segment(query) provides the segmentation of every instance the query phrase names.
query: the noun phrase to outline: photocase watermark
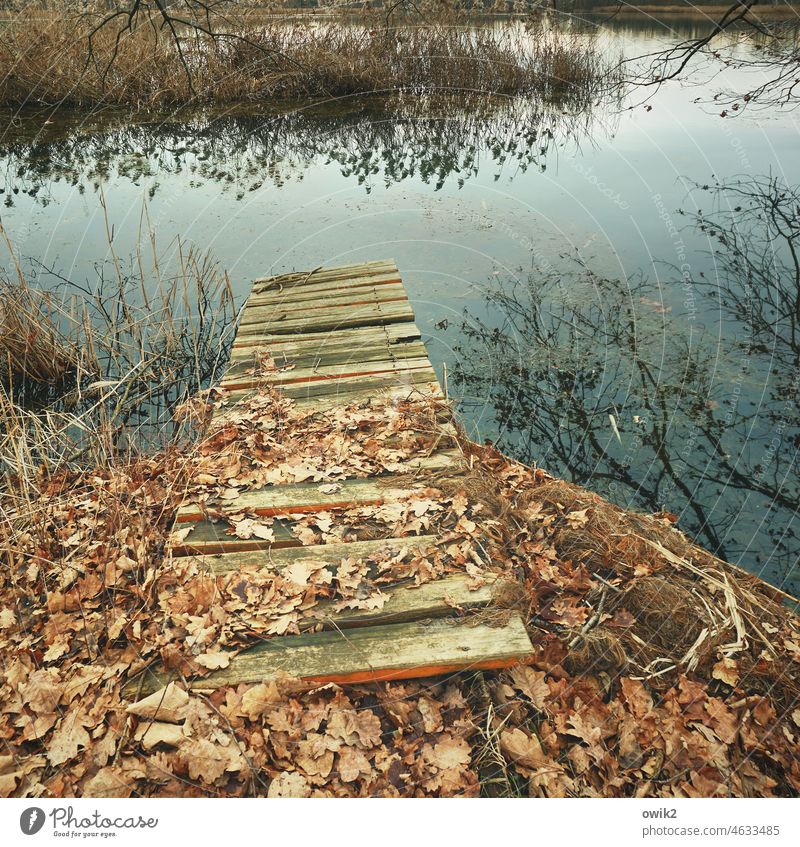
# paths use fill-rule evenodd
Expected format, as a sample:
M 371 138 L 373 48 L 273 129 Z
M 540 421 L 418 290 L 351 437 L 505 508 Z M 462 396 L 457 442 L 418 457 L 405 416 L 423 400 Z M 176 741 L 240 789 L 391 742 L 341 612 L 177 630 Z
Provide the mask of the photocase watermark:
M 22 812 L 20 819 L 20 828 L 23 833 L 27 835 L 33 835 L 39 832 L 42 828 L 45 822 L 46 816 L 43 810 L 37 807 L 30 807 Z
M 688 461 L 699 440 L 700 432 L 698 426 L 692 425 L 687 432 L 681 434 L 680 445 L 676 457 L 671 460 L 671 476 L 667 478 L 661 492 L 660 500 L 663 506 L 668 507 L 677 486 L 676 480 L 684 481 L 691 469 Z
M 676 255 L 678 269 L 681 275 L 681 286 L 684 298 L 683 305 L 686 310 L 686 319 L 691 322 L 695 320 L 697 313 L 697 305 L 695 296 L 691 265 L 687 258 L 687 249 L 683 239 L 670 213 L 664 204 L 660 194 L 653 194 L 652 199 L 660 218 L 664 223 L 668 233 L 673 243 Z
M 490 228 L 503 235 L 513 242 L 519 244 L 523 249 L 533 250 L 535 246 L 534 241 L 505 220 L 492 216 L 475 209 L 468 211 L 465 218 L 462 208 L 448 209 L 448 213 L 462 221 L 466 219 L 475 228 Z
M 628 210 L 630 205 L 622 196 L 619 192 L 598 178 L 594 172 L 594 165 L 586 166 L 581 162 L 576 160 L 571 163 L 574 170 L 590 184 L 596 188 L 599 192 L 622 210 Z
M 784 445 L 785 432 L 793 418 L 796 409 L 798 396 L 798 386 L 800 386 L 800 371 L 796 370 L 789 385 L 784 388 L 782 392 L 785 399 L 777 416 L 778 422 L 774 428 L 771 440 L 765 449 L 761 460 L 752 476 L 754 481 L 760 483 L 765 479 L 767 468 L 773 467 L 778 452 Z
M 731 147 L 739 158 L 740 166 L 747 170 L 751 170 L 752 166 L 746 151 L 739 136 L 733 133 L 731 126 L 729 121 L 722 121 L 720 126 L 722 133 L 728 138 Z
M 50 821 L 46 831 L 55 837 L 76 838 L 106 838 L 115 837 L 120 830 L 148 830 L 155 829 L 159 822 L 158 818 L 146 818 L 139 815 L 109 817 L 96 810 L 87 815 L 77 814 L 72 806 L 61 807 L 59 806 L 46 813 L 41 807 L 29 807 L 22 812 L 19 823 L 21 831 L 27 835 L 35 835 L 44 829 L 49 817 Z

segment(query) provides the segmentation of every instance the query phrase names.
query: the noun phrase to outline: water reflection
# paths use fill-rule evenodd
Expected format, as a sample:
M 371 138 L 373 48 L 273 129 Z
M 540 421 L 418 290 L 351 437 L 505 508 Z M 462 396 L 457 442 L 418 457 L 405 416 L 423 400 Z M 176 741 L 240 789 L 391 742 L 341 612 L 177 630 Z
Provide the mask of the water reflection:
M 36 114 L 8 116 L 11 129 L 0 147 L 1 164 L 0 187 L 6 207 L 12 207 L 21 192 L 44 204 L 50 203 L 52 187 L 62 182 L 84 191 L 89 184 L 96 190 L 108 179 L 122 177 L 135 183 L 144 177 L 182 175 L 191 186 L 213 181 L 240 199 L 268 184 L 280 187 L 292 180 L 302 180 L 304 172 L 320 163 L 337 163 L 344 177 L 353 178 L 369 192 L 377 180 L 387 185 L 415 177 L 438 190 L 450 179 L 462 185 L 477 174 L 479 167 L 492 167 L 498 176 L 507 169 L 545 169 L 550 151 L 569 143 L 578 143 L 599 129 L 592 109 L 582 109 L 573 114 L 555 106 L 499 97 L 430 96 L 377 101 L 373 99 L 254 115 L 184 115 L 132 123 L 129 116 L 100 115 L 55 119 Z M 157 181 L 148 188 L 151 199 L 159 190 Z
M 800 408 L 798 404 L 800 322 L 800 195 L 771 178 L 704 187 L 711 195 L 711 209 L 690 216 L 693 224 L 718 242 L 717 273 L 664 283 L 666 287 L 684 286 L 683 312 L 675 314 L 665 302 L 661 285 L 640 277 L 624 281 L 602 278 L 577 265 L 572 274 L 532 273 L 529 277 L 492 284 L 487 295 L 486 312 L 465 318 L 452 385 L 468 416 L 486 416 L 481 429 L 511 454 L 600 492 L 622 505 L 655 511 L 666 508 L 679 514 L 680 525 L 721 557 L 740 563 L 796 595 L 800 586 L 797 505 L 800 499 L 797 453 L 800 442 Z

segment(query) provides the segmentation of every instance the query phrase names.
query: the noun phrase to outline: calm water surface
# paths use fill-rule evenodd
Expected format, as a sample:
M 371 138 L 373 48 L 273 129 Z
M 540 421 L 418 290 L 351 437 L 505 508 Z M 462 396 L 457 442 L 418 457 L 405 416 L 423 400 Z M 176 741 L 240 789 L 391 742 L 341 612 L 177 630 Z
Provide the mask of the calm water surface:
M 591 115 L 571 116 L 532 105 L 502 101 L 477 106 L 438 101 L 394 107 L 367 101 L 347 101 L 282 113 L 210 118 L 174 116 L 130 124 L 123 118 L 61 115 L 45 126 L 43 116 L 19 116 L 0 141 L 1 218 L 21 257 L 33 258 L 75 280 L 91 279 L 95 263 L 108 254 L 101 192 L 120 256 L 133 252 L 147 216 L 165 250 L 177 235 L 212 251 L 229 271 L 238 296 L 245 298 L 255 275 L 393 257 L 401 270 L 436 368 L 447 362 L 452 391 L 473 434 L 558 474 L 585 484 L 628 507 L 671 510 L 703 544 L 797 594 L 800 545 L 795 524 L 800 483 L 795 455 L 800 435 L 792 346 L 742 344 L 750 329 L 747 318 L 725 306 L 712 289 L 737 283 L 723 273 L 716 230 L 702 232 L 692 215 L 731 206 L 728 196 L 701 189 L 721 181 L 774 178 L 789 186 L 800 185 L 798 115 L 751 111 L 727 121 L 708 100 L 715 89 L 741 82 L 730 72 L 700 87 L 667 86 L 647 101 L 638 93 L 631 109 L 601 103 Z M 685 38 L 699 23 L 644 24 L 615 20 L 600 35 L 607 49 L 643 54 L 675 32 Z

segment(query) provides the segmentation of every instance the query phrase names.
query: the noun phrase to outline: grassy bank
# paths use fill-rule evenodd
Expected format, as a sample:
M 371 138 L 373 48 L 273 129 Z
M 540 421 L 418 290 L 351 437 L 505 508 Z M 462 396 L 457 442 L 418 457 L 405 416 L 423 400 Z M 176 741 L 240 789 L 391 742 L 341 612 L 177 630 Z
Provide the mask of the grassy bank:
M 178 240 L 160 249 L 152 233 L 132 257 L 121 258 L 115 253 L 110 238 L 106 261 L 96 263 L 93 278 L 76 282 L 52 269 L 34 266 L 35 270 L 25 274 L 10 242 L 5 241 L 15 268 L 14 275 L 0 274 L 0 487 L 18 484 L 28 491 L 41 468 L 46 476 L 91 463 L 109 467 L 131 455 L 140 455 L 173 443 L 183 433 L 180 405 L 223 370 L 236 317 L 230 282 L 211 257 Z
M 472 28 L 460 17 L 445 17 L 418 27 L 410 20 L 388 23 L 384 17 L 364 12 L 358 25 L 310 20 L 281 22 L 241 13 L 227 17 L 214 38 L 187 28 L 175 39 L 144 21 L 137 22 L 128 33 L 107 25 L 90 36 L 95 18 L 16 17 L 5 26 L 0 44 L 0 66 L 5 70 L 0 85 L 0 104 L 17 106 L 36 103 L 91 107 L 104 103 L 134 108 L 176 106 L 192 102 L 225 104 L 281 98 L 336 97 L 373 92 L 455 90 L 534 95 L 541 99 L 590 100 L 614 64 L 587 37 L 560 30 L 543 19 L 532 18 L 524 40 L 500 28 Z

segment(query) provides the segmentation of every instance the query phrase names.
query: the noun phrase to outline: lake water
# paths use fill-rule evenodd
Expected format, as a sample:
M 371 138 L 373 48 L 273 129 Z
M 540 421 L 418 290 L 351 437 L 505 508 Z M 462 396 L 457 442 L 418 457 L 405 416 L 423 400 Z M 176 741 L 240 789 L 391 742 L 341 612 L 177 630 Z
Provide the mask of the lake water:
M 796 454 L 800 433 L 792 339 L 780 337 L 778 346 L 742 342 L 752 327 L 714 293 L 714 287 L 735 285 L 717 254 L 719 230 L 702 231 L 691 216 L 711 208 L 717 181 L 775 179 L 789 186 L 800 185 L 798 114 L 749 110 L 730 120 L 709 99 L 715 89 L 741 85 L 741 72 L 702 70 L 705 86 L 671 84 L 655 92 L 635 92 L 628 108 L 602 102 L 591 115 L 572 116 L 510 101 L 464 105 L 440 99 L 397 106 L 366 100 L 212 117 L 156 116 L 131 124 L 122 116 L 19 115 L 8 125 L 0 144 L 2 221 L 20 256 L 35 259 L 75 280 L 88 279 L 107 253 L 101 190 L 119 256 L 133 251 L 142 229 L 143 209 L 164 248 L 178 235 L 214 253 L 229 272 L 237 294 L 244 299 L 255 276 L 394 257 L 402 273 L 435 366 L 448 365 L 450 388 L 473 435 L 631 507 L 675 512 L 682 527 L 711 549 L 797 594 L 799 580 L 796 505 L 800 491 Z M 601 30 L 604 49 L 639 54 L 696 31 L 702 22 L 616 19 Z M 725 194 L 716 198 L 723 211 L 731 207 Z

